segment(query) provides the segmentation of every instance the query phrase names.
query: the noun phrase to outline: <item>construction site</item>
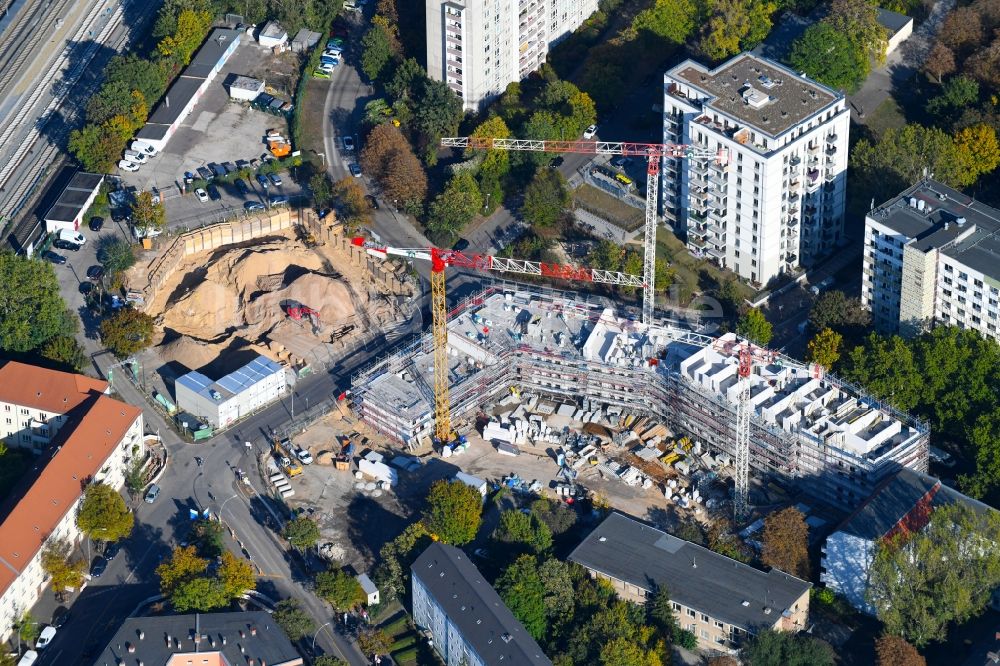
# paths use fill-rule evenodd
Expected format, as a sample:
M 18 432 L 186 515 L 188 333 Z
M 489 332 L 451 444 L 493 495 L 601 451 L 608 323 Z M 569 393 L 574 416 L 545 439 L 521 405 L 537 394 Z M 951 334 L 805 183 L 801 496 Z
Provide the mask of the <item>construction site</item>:
M 787 357 L 764 350 L 742 374 L 739 340 L 733 333 L 714 338 L 666 321 L 640 323 L 566 292 L 534 290 L 523 285 L 498 284 L 447 313 L 447 350 L 451 424 L 456 433 L 487 440 L 501 454 L 517 457 L 525 449 L 547 452 L 560 467 L 558 493 L 567 494 L 582 471 L 597 469 L 601 476 L 656 491 L 682 505 L 705 500 L 702 481 L 738 480 L 740 399 L 748 408 L 748 462 L 752 503 L 760 503 L 773 483 L 788 484 L 832 507 L 848 511 L 869 494 L 880 480 L 903 467 L 926 472 L 928 456 L 928 426 L 868 396 L 858 388 Z M 449 457 L 468 445 L 459 439 L 449 442 L 435 436 L 434 337 L 430 334 L 356 373 L 352 379 L 355 409 L 366 424 L 398 445 L 422 455 L 435 450 Z

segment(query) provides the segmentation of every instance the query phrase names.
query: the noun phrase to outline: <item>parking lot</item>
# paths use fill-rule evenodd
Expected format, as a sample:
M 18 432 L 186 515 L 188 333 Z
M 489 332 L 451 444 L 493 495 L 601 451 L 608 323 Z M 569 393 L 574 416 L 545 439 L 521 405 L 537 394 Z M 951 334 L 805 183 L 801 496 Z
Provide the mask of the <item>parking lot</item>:
M 219 184 L 219 199 L 201 202 L 190 191 L 182 197 L 180 188 L 185 172 L 193 172 L 212 163 L 258 160 L 268 151 L 263 138 L 270 128 L 287 135 L 286 118 L 250 108 L 246 102 L 230 100 L 228 92 L 223 84 L 231 74 L 254 76 L 266 81 L 267 91 L 289 100 L 298 74 L 300 55 L 291 52 L 275 55 L 247 37 L 235 51 L 163 151 L 135 172 L 121 174 L 124 182 L 141 190 L 158 189 L 162 194 L 169 227 L 191 227 L 229 217 L 243 209 L 246 202 L 253 200 L 266 204 L 269 196 L 279 194 L 291 197 L 302 196 L 302 188 L 294 182 L 290 174 L 282 174 L 282 186 L 265 191 L 253 178 L 247 182 L 252 191 L 244 197 L 233 184 Z

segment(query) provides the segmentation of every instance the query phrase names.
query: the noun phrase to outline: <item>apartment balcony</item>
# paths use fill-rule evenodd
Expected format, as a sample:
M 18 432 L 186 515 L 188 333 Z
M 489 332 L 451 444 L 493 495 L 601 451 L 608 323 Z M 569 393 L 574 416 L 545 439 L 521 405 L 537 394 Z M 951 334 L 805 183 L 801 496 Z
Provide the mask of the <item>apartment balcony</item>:
M 819 179 L 820 175 L 820 171 L 817 169 L 812 169 L 807 172 L 807 178 L 810 185 L 814 184 Z
M 706 240 L 701 237 L 697 237 L 689 236 L 687 244 L 691 246 L 700 250 L 704 250 L 708 245 Z
M 793 168 L 798 166 L 802 163 L 802 159 L 798 156 L 794 156 L 790 159 L 789 164 L 789 166 Z
M 833 181 L 836 177 L 828 173 L 826 179 L 827 183 L 823 187 L 823 191 L 827 193 L 832 193 L 836 191 L 836 187 Z
M 788 182 L 787 188 L 792 190 L 799 189 L 802 181 L 797 174 L 793 179 Z
M 460 95 L 463 95 L 464 90 L 461 84 L 450 81 L 447 84 L 449 88 Z
M 703 202 L 702 205 L 707 201 L 708 196 L 708 192 L 705 190 L 693 189 L 695 190 L 691 190 L 690 195 L 691 198 L 697 201 Z
M 706 226 L 701 224 L 696 224 L 694 225 L 689 225 L 687 231 L 689 239 L 699 238 L 700 239 L 705 239 L 708 234 L 708 230 Z
M 793 193 L 789 195 L 787 199 L 789 203 L 795 203 L 799 201 L 801 197 L 798 193 L 793 192 Z
M 709 208 L 708 213 L 709 218 L 714 221 L 724 224 L 726 221 L 726 212 L 724 209 L 714 208 Z
M 725 179 L 717 175 L 711 175 L 708 179 L 710 183 L 719 188 L 723 188 L 728 185 L 728 181 Z
M 707 226 L 707 231 L 719 237 L 724 243 L 726 233 L 726 229 L 722 226 L 712 223 Z
M 452 58 L 457 59 L 458 62 L 461 62 L 461 59 L 464 55 L 460 47 L 456 48 L 450 46 L 446 48 L 446 56 L 448 56 L 450 62 Z
M 461 50 L 461 37 L 455 37 L 447 34 L 446 39 L 446 48 L 450 48 L 458 50 Z
M 811 156 L 818 155 L 820 149 L 819 145 L 807 146 L 806 152 Z
M 831 145 L 826 148 L 825 153 L 828 156 L 833 156 L 837 153 L 837 149 L 838 150 L 836 146 Z
M 836 181 L 837 175 L 833 173 L 828 171 L 824 177 L 824 181 L 828 184 L 832 184 Z M 833 191 L 832 187 L 831 189 L 827 191 Z
M 835 143 L 837 142 L 839 137 L 836 133 L 831 133 L 826 136 L 826 141 L 829 143 Z
M 712 246 L 711 246 L 706 250 L 706 254 L 711 257 L 722 261 L 725 257 L 725 253 L 722 249 Z

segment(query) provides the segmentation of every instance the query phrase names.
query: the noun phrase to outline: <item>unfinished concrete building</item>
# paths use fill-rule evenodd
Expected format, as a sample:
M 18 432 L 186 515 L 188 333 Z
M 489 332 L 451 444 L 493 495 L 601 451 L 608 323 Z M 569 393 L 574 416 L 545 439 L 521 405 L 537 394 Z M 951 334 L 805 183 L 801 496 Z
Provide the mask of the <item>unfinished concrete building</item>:
M 509 393 L 511 387 L 591 411 L 608 424 L 611 416 L 627 412 L 661 417 L 675 432 L 703 442 L 711 450 L 734 456 L 736 402 L 738 398 L 737 358 L 732 351 L 737 336 L 711 337 L 665 322 L 648 326 L 563 292 L 536 292 L 519 285 L 515 288 L 493 287 L 453 310 L 449 324 L 451 404 L 453 424 L 469 423 L 482 408 Z M 750 461 L 753 478 L 801 481 L 803 489 L 825 502 L 848 509 L 867 497 L 881 479 L 903 467 L 925 472 L 927 467 L 928 430 L 926 424 L 879 402 L 856 387 L 830 376 L 818 376 L 804 364 L 776 354 L 769 365 L 755 367 L 750 379 L 753 408 Z M 352 384 L 357 408 L 366 422 L 392 440 L 414 449 L 428 446 L 433 428 L 432 343 L 429 335 L 354 375 Z

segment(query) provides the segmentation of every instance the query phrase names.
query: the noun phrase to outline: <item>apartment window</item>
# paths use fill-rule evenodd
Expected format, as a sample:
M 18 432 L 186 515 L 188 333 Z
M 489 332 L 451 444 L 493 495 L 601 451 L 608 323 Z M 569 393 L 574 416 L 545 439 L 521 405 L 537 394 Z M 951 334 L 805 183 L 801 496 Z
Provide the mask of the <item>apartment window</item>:
M 701 632 L 701 636 L 702 638 L 707 640 L 709 637 L 708 630 L 702 628 Z
M 717 644 L 721 645 L 725 645 L 726 641 L 724 637 L 720 636 L 716 636 L 714 640 Z
M 680 604 L 676 602 L 672 602 L 672 607 L 674 611 L 681 612 L 682 608 Z
M 688 630 L 694 633 L 697 631 L 697 625 L 694 623 L 692 623 L 688 625 Z
M 953 280 L 951 278 L 945 277 L 943 280 L 944 284 L 949 285 L 949 286 L 953 284 Z
M 692 609 L 687 609 L 687 613 L 689 617 L 694 618 L 698 617 L 697 616 L 697 612 Z
M 721 629 L 724 627 L 724 623 L 720 621 L 716 620 L 715 622 L 714 620 L 714 626 L 717 628 Z
M 968 277 L 967 273 L 961 272 L 959 274 L 959 279 L 964 281 L 968 279 Z
M 975 287 L 981 288 L 983 287 L 983 283 L 981 280 L 975 279 L 973 281 Z
M 710 619 L 708 615 L 703 613 L 702 612 L 701 617 L 702 622 L 709 622 Z
M 948 273 L 952 273 L 953 269 L 951 265 L 944 264 L 944 272 Z
M 21 409 L 21 414 L 25 414 L 25 415 L 29 413 L 29 410 L 24 408 Z

